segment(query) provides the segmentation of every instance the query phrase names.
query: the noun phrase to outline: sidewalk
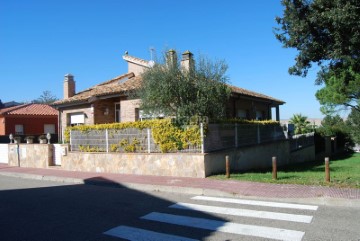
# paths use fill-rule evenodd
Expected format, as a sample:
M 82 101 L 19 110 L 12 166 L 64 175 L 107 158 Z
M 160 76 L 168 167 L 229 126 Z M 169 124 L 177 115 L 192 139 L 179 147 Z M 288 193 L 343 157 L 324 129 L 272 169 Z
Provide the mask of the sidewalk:
M 207 178 L 192 178 L 174 177 L 152 176 L 146 176 L 122 174 L 100 173 L 65 171 L 55 167 L 47 169 L 15 167 L 0 163 L 0 175 L 61 182 L 77 184 L 85 184 L 108 185 L 136 189 L 146 191 L 153 191 L 178 192 L 199 195 L 206 195 L 249 198 L 258 199 L 282 199 L 283 201 L 315 203 L 322 205 L 326 205 L 353 206 L 360 207 L 360 189 L 337 188 L 320 186 L 290 185 L 286 184 L 272 184 L 241 181 L 216 180 Z

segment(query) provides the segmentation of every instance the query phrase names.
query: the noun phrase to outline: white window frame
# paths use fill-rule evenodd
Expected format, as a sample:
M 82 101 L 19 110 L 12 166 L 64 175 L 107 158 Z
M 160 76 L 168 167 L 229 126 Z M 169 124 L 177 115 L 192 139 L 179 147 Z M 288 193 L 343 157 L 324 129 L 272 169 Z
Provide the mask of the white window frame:
M 85 123 L 85 117 L 84 113 L 71 113 L 70 116 L 70 124 L 71 126 L 75 125 L 79 125 L 79 124 L 81 125 Z

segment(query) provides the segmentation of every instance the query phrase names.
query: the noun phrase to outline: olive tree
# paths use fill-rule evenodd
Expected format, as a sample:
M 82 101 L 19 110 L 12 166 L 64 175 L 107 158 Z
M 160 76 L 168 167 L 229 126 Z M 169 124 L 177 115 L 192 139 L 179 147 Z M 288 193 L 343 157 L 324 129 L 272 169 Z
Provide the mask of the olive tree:
M 192 60 L 188 68 L 183 68 L 174 49 L 164 53 L 162 59 L 157 61 L 154 65 L 145 71 L 142 75 L 142 86 L 137 94 L 142 100 L 141 108 L 145 113 L 152 114 L 163 114 L 167 116 L 185 117 L 198 116 L 205 116 L 211 118 L 221 118 L 225 116 L 226 112 L 226 104 L 230 96 L 231 91 L 227 85 L 228 79 L 226 72 L 228 67 L 224 60 L 213 61 L 205 57 L 201 56 L 196 60 Z

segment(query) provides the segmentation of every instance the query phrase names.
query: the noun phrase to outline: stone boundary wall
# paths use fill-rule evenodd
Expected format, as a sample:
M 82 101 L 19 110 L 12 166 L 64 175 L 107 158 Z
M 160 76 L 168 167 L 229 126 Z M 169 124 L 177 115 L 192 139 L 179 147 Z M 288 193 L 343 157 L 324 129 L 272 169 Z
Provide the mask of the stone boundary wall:
M 204 166 L 204 154 L 172 153 L 165 153 L 159 154 L 153 153 L 149 154 L 139 153 L 96 153 L 74 152 L 69 152 L 67 155 L 62 157 L 62 169 L 74 171 L 98 172 L 126 174 L 146 175 L 165 176 L 192 177 L 205 177 Z
M 313 161 L 315 158 L 315 151 L 314 147 L 307 147 L 291 153 L 288 140 L 279 141 L 252 146 L 230 149 L 222 151 L 203 154 L 197 153 L 98 153 L 76 152 L 68 152 L 68 145 L 61 145 L 62 150 L 61 161 L 61 169 L 65 170 L 74 171 L 127 174 L 144 175 L 203 178 L 213 174 L 225 173 L 225 156 L 229 155 L 231 172 L 238 171 L 244 171 L 259 168 L 270 168 L 272 164 L 272 157 L 276 155 L 278 166 L 307 161 Z M 54 165 L 53 148 L 55 147 L 51 144 L 9 144 L 9 166 L 19 166 L 24 167 L 43 168 L 47 168 Z
M 9 152 L 8 166 L 13 166 L 28 167 L 37 168 L 46 168 L 52 165 L 53 161 L 53 145 L 49 144 L 8 144 Z

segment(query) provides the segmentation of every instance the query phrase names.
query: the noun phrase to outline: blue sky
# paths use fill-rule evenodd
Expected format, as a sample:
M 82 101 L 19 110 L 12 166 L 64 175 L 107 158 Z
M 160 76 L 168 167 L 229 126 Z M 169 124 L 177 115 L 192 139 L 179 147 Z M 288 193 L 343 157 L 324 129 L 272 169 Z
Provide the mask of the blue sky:
M 189 50 L 196 55 L 202 54 L 214 60 L 223 58 L 229 66 L 228 74 L 231 84 L 281 99 L 287 103 L 280 108 L 281 119 L 287 119 L 298 112 L 311 118 L 322 118 L 319 104 L 314 95 L 319 86 L 314 84 L 317 69 L 312 69 L 307 78 L 288 75 L 288 69 L 294 62 L 296 51 L 291 49 L 284 49 L 274 36 L 272 27 L 276 27 L 275 17 L 282 15 L 282 7 L 279 0 L 254 0 L 250 1 L 228 0 L 224 1 L 212 0 L 203 1 L 185 0 L 178 1 L 162 0 L 144 0 L 132 1 L 110 0 L 0 0 L 0 98 L 3 102 L 12 101 L 30 101 L 39 97 L 47 89 L 59 98 L 63 97 L 62 88 L 64 75 L 70 73 L 75 76 L 77 92 L 127 72 L 127 64 L 122 58 L 123 52 L 128 51 L 130 55 L 150 60 L 150 47 L 154 47 L 158 56 L 164 49 L 174 48 L 181 52 Z

